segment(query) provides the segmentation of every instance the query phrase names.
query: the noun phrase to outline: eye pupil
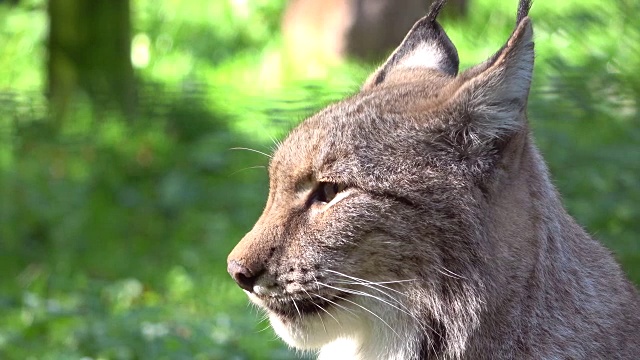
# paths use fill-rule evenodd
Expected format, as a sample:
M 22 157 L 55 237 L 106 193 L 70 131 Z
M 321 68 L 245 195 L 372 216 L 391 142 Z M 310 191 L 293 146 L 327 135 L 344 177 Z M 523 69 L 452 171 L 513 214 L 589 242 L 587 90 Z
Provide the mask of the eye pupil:
M 332 201 L 340 191 L 344 190 L 345 186 L 335 183 L 323 182 L 319 184 L 319 185 L 316 197 L 319 202 L 328 203 Z

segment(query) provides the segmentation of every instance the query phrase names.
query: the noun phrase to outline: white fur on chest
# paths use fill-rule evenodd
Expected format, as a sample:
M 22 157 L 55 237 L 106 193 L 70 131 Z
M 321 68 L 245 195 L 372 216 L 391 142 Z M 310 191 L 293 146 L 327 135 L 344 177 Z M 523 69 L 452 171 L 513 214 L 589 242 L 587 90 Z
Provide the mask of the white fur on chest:
M 318 360 L 368 360 L 372 359 L 379 360 L 404 360 L 414 358 L 415 354 L 412 344 L 415 343 L 408 338 L 403 340 L 399 338 L 389 339 L 381 339 L 369 338 L 362 342 L 352 338 L 339 338 L 330 343 L 323 346 L 319 352 L 318 356 Z M 397 335 L 391 334 L 395 337 Z
M 403 360 L 415 358 L 420 336 L 417 326 L 406 314 L 393 308 L 365 298 L 360 304 L 375 313 L 379 318 L 358 307 L 351 307 L 351 313 L 339 311 L 335 313 L 336 318 L 342 324 L 333 329 L 327 322 L 336 321 L 328 316 L 324 318 L 325 326 L 321 328 L 313 326 L 316 330 L 315 334 L 309 332 L 308 336 L 321 338 L 327 335 L 326 331 L 337 330 L 333 339 L 322 345 L 318 353 L 318 360 Z M 313 319 L 312 323 L 317 321 L 320 319 Z
M 326 313 L 321 312 L 293 322 L 285 322 L 274 314 L 269 314 L 272 327 L 281 338 L 290 345 L 301 350 L 317 350 L 320 360 L 402 360 L 415 358 L 417 349 L 419 345 L 421 333 L 412 318 L 396 308 L 388 306 L 384 303 L 367 298 L 358 298 L 351 303 L 347 303 L 329 308 Z
M 323 346 L 319 352 L 318 356 L 318 360 L 334 360 L 338 359 L 351 360 L 358 360 L 362 358 L 358 355 L 359 345 L 357 341 L 353 339 L 343 338 L 339 338 L 332 342 Z

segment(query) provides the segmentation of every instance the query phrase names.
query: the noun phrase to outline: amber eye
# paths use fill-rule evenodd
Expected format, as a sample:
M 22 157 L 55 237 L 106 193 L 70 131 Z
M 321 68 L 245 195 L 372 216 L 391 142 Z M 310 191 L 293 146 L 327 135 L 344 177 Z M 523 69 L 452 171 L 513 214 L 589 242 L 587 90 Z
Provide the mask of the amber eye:
M 328 182 L 321 182 L 318 186 L 317 190 L 315 194 L 315 200 L 320 202 L 327 203 L 331 202 L 339 192 L 343 191 L 347 187 L 341 184 Z

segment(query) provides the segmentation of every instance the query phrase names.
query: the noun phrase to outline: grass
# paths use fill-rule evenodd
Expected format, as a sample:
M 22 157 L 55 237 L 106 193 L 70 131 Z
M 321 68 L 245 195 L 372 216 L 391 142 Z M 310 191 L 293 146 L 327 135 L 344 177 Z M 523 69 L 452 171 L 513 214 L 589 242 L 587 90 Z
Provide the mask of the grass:
M 0 42 L 6 45 L 0 56 L 0 186 L 0 321 L 0 359 L 295 359 L 266 325 L 225 272 L 225 256 L 256 220 L 265 202 L 267 189 L 266 157 L 252 152 L 229 150 L 240 146 L 270 152 L 274 142 L 306 116 L 330 102 L 356 91 L 374 64 L 349 63 L 309 73 L 288 63 L 282 52 L 276 26 L 284 1 L 218 2 L 134 1 L 134 27 L 139 46 L 148 46 L 150 60 L 136 69 L 144 85 L 140 116 L 132 124 L 112 115 L 95 117 L 90 104 L 78 103 L 71 119 L 60 128 L 53 128 L 47 117 L 43 97 L 44 1 L 30 0 L 13 9 L 0 4 Z M 638 114 L 640 93 L 640 33 L 631 14 L 637 13 L 637 5 L 627 0 L 612 4 L 590 1 L 535 2 L 532 13 L 536 36 L 537 59 L 529 110 L 532 127 L 570 212 L 592 233 L 612 249 L 634 281 L 640 284 L 640 161 L 640 119 Z M 464 21 L 445 20 L 444 25 L 458 49 L 464 67 L 484 59 L 500 47 L 512 28 L 516 5 L 494 0 L 471 1 L 470 17 Z

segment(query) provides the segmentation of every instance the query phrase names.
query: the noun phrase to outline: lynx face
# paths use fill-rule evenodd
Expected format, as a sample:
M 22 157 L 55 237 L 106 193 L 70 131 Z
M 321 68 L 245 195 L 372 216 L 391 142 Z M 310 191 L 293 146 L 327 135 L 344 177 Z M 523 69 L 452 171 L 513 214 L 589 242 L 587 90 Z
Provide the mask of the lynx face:
M 435 19 L 444 1 L 435 1 L 428 15 L 417 22 L 390 58 L 369 79 L 359 93 L 316 114 L 293 130 L 273 155 L 269 168 L 270 190 L 265 210 L 253 228 L 240 242 L 228 257 L 228 271 L 253 302 L 266 311 L 277 334 L 295 349 L 322 349 L 321 355 L 331 359 L 331 350 L 340 349 L 336 358 L 381 359 L 525 358 L 529 347 L 522 339 L 537 339 L 538 333 L 519 333 L 527 321 L 526 312 L 511 304 L 511 298 L 533 299 L 522 295 L 548 280 L 533 276 L 547 255 L 539 251 L 555 241 L 565 242 L 587 236 L 565 214 L 547 177 L 545 166 L 530 140 L 525 113 L 533 66 L 532 25 L 526 15 L 531 3 L 522 0 L 518 9 L 517 26 L 505 45 L 490 59 L 458 75 L 458 52 Z M 563 318 L 590 292 L 576 288 L 576 299 L 550 304 L 551 311 L 526 304 L 530 313 L 559 312 L 548 317 L 559 323 L 539 333 L 570 333 Z M 569 252 L 553 257 L 580 261 L 578 256 Z M 601 248 L 594 245 L 583 253 L 606 254 Z M 552 285 L 566 280 L 560 277 L 544 290 L 556 295 Z M 551 261 L 548 273 L 562 274 Z M 551 348 L 542 341 L 531 348 Z M 559 267 L 564 269 L 583 266 L 579 263 Z
M 386 317 L 412 317 L 410 305 L 397 288 L 409 289 L 416 279 L 437 286 L 439 278 L 460 270 L 450 261 L 444 269 L 443 258 L 454 257 L 458 247 L 472 247 L 473 235 L 469 233 L 474 209 L 470 209 L 478 179 L 472 174 L 465 174 L 457 154 L 446 149 L 442 132 L 429 124 L 458 116 L 441 112 L 421 118 L 401 114 L 407 98 L 423 95 L 423 88 L 397 88 L 401 100 L 389 99 L 386 91 L 372 90 L 336 105 L 307 120 L 287 138 L 273 157 L 270 168 L 271 190 L 264 214 L 231 255 L 230 268 L 235 268 L 241 284 L 253 301 L 267 309 L 275 329 L 288 343 L 300 348 L 314 348 L 342 335 L 351 328 L 366 329 L 395 321 Z M 361 321 L 370 317 L 375 318 L 362 326 Z

